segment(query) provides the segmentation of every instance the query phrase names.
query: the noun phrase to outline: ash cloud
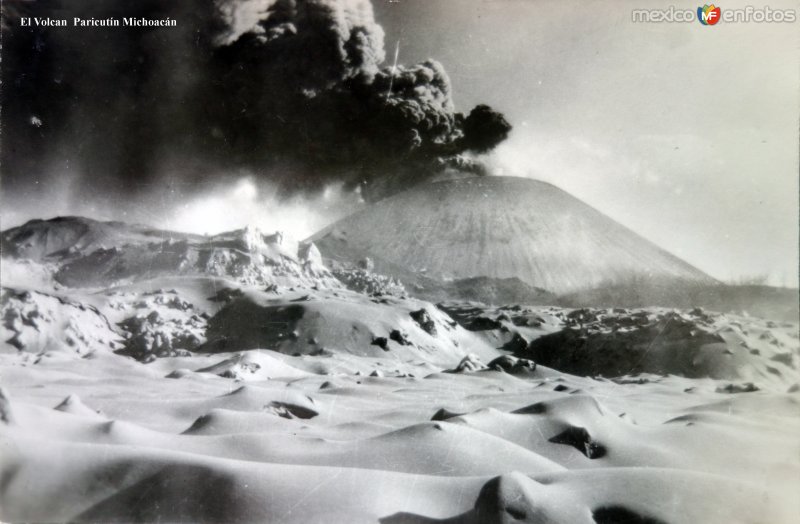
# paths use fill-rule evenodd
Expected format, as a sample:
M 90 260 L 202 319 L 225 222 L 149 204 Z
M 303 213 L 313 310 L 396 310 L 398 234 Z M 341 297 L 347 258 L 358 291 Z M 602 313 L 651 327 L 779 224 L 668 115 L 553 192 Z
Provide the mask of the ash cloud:
M 3 172 L 5 189 L 26 188 L 66 172 L 77 173 L 75 183 L 97 192 L 121 196 L 147 192 L 164 180 L 203 181 L 243 167 L 278 186 L 284 193 L 315 192 L 333 183 L 352 188 L 359 186 L 366 197 L 374 199 L 429 178 L 449 167 L 481 172 L 474 155 L 489 151 L 506 137 L 511 128 L 502 115 L 483 105 L 463 114 L 455 111 L 450 81 L 442 65 L 432 59 L 409 67 L 387 61 L 383 30 L 375 20 L 369 0 L 238 0 L 112 2 L 98 0 L 81 3 L 46 0 L 4 4 Z M 20 17 L 99 18 L 128 16 L 178 19 L 178 28 L 20 28 Z

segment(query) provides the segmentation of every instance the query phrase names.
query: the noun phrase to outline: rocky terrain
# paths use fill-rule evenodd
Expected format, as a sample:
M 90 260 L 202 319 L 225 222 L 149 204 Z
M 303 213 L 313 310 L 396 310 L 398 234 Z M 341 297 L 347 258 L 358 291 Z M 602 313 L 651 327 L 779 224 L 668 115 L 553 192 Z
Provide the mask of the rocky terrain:
M 115 222 L 100 222 L 80 217 L 63 217 L 47 221 L 32 221 L 2 233 L 0 248 L 5 259 L 30 261 L 52 269 L 52 281 L 69 288 L 97 288 L 153 279 L 160 276 L 198 275 L 228 277 L 247 284 L 298 284 L 339 287 L 339 282 L 324 268 L 318 249 L 311 243 L 301 244 L 287 239 L 279 232 L 267 235 L 253 227 L 212 236 L 193 235 Z
M 0 520 L 11 522 L 555 522 L 586 523 L 795 522 L 800 513 L 795 494 L 800 486 L 800 371 L 798 323 L 697 308 L 629 307 L 597 308 L 526 304 L 487 305 L 455 296 L 437 303 L 424 300 L 396 276 L 382 274 L 372 258 L 328 267 L 314 245 L 248 229 L 212 236 L 197 236 L 77 218 L 36 221 L 2 233 L 3 264 L 0 339 Z M 495 286 L 476 277 L 475 285 Z

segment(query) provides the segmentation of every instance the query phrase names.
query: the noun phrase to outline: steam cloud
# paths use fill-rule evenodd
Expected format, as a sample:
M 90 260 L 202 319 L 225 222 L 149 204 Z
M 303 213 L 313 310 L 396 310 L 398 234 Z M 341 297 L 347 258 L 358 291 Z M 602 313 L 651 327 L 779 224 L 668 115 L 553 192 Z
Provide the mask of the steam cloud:
M 94 0 L 75 7 L 73 2 L 44 0 L 4 5 L 3 182 L 10 191 L 64 172 L 77 173 L 77 183 L 100 192 L 123 195 L 144 191 L 169 179 L 183 184 L 218 177 L 220 172 L 246 168 L 278 185 L 285 193 L 312 192 L 333 183 L 362 188 L 366 197 L 373 199 L 428 178 L 448 167 L 479 172 L 471 154 L 489 151 L 506 137 L 511 128 L 502 115 L 481 104 L 466 115 L 454 111 L 449 78 L 441 64 L 432 59 L 413 66 L 387 64 L 383 30 L 375 21 L 369 0 L 215 0 L 172 2 L 149 0 L 132 3 Z M 178 28 L 58 28 L 20 27 L 19 16 L 63 18 L 149 17 L 178 19 Z

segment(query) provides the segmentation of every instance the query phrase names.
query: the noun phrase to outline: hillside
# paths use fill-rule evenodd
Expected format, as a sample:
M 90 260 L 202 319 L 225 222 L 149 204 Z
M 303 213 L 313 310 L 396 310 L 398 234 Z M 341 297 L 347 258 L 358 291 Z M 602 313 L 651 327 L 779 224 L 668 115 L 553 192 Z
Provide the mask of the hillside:
M 367 255 L 374 260 L 376 271 L 392 274 L 397 266 L 410 273 L 443 282 L 478 277 L 497 279 L 518 278 L 529 285 L 556 294 L 563 294 L 610 284 L 627 282 L 633 278 L 667 280 L 686 283 L 713 284 L 712 278 L 565 192 L 549 184 L 528 179 L 507 177 L 484 177 L 443 181 L 419 186 L 379 202 L 324 229 L 311 237 L 326 259 L 352 264 Z
M 311 285 L 340 287 L 337 280 L 323 267 L 318 251 L 313 245 L 294 242 L 277 232 L 268 235 L 252 227 L 210 236 L 195 235 L 117 222 L 103 222 L 81 217 L 60 217 L 49 220 L 35 220 L 3 232 L 0 238 L 3 261 L 13 272 L 16 264 L 25 264 L 28 273 L 43 265 L 57 285 L 85 288 L 124 284 L 163 276 L 198 275 L 229 277 L 246 284 Z

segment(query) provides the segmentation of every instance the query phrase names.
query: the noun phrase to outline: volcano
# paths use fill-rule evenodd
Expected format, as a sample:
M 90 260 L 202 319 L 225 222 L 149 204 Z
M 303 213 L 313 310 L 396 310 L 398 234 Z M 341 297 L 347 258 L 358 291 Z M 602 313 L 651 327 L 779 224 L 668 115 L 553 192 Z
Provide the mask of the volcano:
M 376 270 L 399 276 L 413 274 L 439 281 L 447 281 L 485 277 L 492 279 L 517 279 L 523 283 L 558 295 L 605 286 L 659 281 L 692 284 L 715 284 L 714 279 L 564 191 L 548 183 L 517 177 L 483 177 L 441 181 L 418 186 L 374 204 L 329 226 L 311 237 L 326 259 L 343 263 L 356 263 L 367 256 L 374 262 Z

